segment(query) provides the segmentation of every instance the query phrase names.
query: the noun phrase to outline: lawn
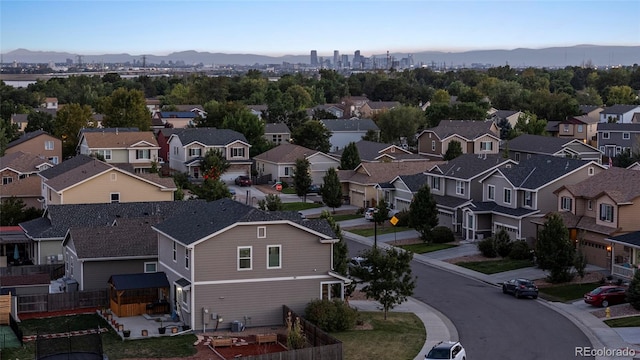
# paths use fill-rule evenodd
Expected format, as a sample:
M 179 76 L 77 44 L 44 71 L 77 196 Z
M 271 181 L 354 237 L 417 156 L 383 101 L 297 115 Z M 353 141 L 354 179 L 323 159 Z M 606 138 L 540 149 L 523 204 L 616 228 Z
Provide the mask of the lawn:
M 337 215 L 332 215 L 333 219 L 337 222 L 348 220 L 357 219 L 361 218 L 364 216 L 361 214 L 335 214 Z
M 463 267 L 486 274 L 493 274 L 513 270 L 534 266 L 531 260 L 515 260 L 504 258 L 505 259 L 493 260 L 482 261 L 464 262 L 459 262 L 455 264 L 462 267 Z
M 604 322 L 609 326 L 612 327 L 640 327 L 640 316 L 629 316 L 631 317 L 626 317 L 614 319 L 605 320 Z
M 282 203 L 284 212 L 285 211 L 297 211 L 309 209 L 318 208 L 323 206 L 324 205 L 315 203 L 297 202 L 292 202 L 290 203 Z
M 343 342 L 343 355 L 345 360 L 407 360 L 414 359 L 419 353 L 425 341 L 425 329 L 421 320 L 414 313 L 389 312 L 386 321 L 382 312 L 359 312 L 359 318 L 366 324 L 370 324 L 373 329 L 359 330 L 352 330 L 330 334 Z
M 102 335 L 103 350 L 109 359 L 136 358 L 188 357 L 193 355 L 197 352 L 193 345 L 196 340 L 195 335 L 186 335 L 123 341 L 116 332 L 111 329 Z M 96 314 L 57 317 L 44 319 L 33 319 L 22 321 L 20 327 L 26 336 L 38 333 L 57 333 L 69 330 L 95 329 L 98 325 L 102 327 L 108 327 L 107 323 Z M 2 359 L 35 359 L 35 342 L 26 342 L 22 348 L 2 350 Z M 82 341 L 83 337 L 76 337 L 77 342 Z
M 395 227 L 391 225 L 381 227 L 383 226 L 377 226 L 377 234 L 380 235 L 403 231 L 412 230 L 412 228 L 407 227 L 403 226 Z M 370 237 L 374 236 L 374 230 L 375 232 L 374 226 L 370 228 L 356 229 L 350 229 L 346 231 L 362 236 L 366 237 Z
M 567 302 L 574 300 L 583 298 L 584 294 L 596 288 L 601 285 L 598 283 L 584 283 L 582 284 L 570 284 L 539 288 L 539 293 L 546 295 L 544 299 Z
M 430 252 L 437 251 L 454 247 L 458 245 L 448 244 L 438 244 L 416 243 L 418 244 L 401 245 L 399 247 L 405 250 L 410 251 L 417 254 L 422 254 Z

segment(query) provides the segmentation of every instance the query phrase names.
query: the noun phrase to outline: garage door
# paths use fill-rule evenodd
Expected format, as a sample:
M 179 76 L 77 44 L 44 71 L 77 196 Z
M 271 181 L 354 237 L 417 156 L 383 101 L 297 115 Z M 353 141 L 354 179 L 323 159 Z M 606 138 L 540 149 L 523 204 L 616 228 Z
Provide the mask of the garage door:
M 221 176 L 221 180 L 226 183 L 230 184 L 234 182 L 237 177 L 242 175 L 246 176 L 248 174 L 244 171 L 227 171 Z

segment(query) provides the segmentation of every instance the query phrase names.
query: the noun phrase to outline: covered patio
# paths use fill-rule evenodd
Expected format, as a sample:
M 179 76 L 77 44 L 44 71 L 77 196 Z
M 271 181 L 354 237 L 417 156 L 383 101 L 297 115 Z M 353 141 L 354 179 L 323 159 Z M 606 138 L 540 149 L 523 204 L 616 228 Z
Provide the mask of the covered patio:
M 611 270 L 611 274 L 618 277 L 629 280 L 633 278 L 635 274 L 640 268 L 640 231 L 633 232 L 604 239 L 612 244 L 609 248 L 611 252 L 611 257 L 613 260 Z
M 146 273 L 115 275 L 111 276 L 108 282 L 109 286 L 109 302 L 111 311 L 116 315 L 120 317 L 127 317 L 145 314 L 149 315 L 160 314 L 168 314 L 170 309 L 168 300 L 170 285 L 164 272 L 157 272 L 155 273 Z

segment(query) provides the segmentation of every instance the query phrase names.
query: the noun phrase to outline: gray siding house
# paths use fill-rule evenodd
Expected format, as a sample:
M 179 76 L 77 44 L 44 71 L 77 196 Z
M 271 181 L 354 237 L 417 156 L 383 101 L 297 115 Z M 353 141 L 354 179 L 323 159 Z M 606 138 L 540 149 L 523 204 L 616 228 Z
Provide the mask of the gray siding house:
M 523 134 L 509 141 L 502 146 L 503 151 L 508 145 L 509 157 L 517 161 L 536 155 L 550 155 L 560 157 L 575 158 L 590 161 L 601 161 L 601 152 L 596 148 L 586 144 L 579 140 L 568 138 L 564 138 L 527 134 Z
M 159 271 L 165 272 L 171 285 L 171 305 L 184 321 L 197 331 L 211 329 L 218 323 L 218 328 L 230 328 L 233 321 L 240 321 L 246 326 L 270 326 L 282 324 L 282 306 L 286 305 L 298 313 L 302 313 L 308 302 L 314 299 L 343 298 L 345 285 L 349 280 L 333 272 L 333 244 L 339 241 L 326 220 L 303 220 L 294 212 L 267 212 L 227 199 L 222 199 L 194 208 L 192 212 L 174 217 L 153 227 L 158 234 Z
M 150 226 L 161 219 L 157 217 L 125 219 L 117 219 L 110 225 L 70 228 L 63 243 L 65 262 L 65 277 L 75 279 L 78 283 L 78 290 L 84 290 L 107 289 L 109 278 L 114 275 L 157 272 L 157 236 Z
M 634 118 L 636 114 L 640 113 L 640 105 L 625 105 L 617 104 L 612 106 L 604 108 L 600 113 L 600 122 L 603 123 L 611 122 L 620 123 L 632 123 Z
M 628 149 L 631 151 L 640 151 L 640 123 L 599 123 L 597 129 L 597 134 L 598 148 L 603 155 L 609 157 L 615 157 Z

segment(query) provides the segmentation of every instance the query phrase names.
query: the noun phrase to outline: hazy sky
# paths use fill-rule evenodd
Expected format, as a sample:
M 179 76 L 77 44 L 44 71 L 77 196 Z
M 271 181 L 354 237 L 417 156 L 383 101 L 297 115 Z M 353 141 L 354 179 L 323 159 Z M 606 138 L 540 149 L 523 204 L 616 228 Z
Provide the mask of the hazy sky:
M 640 0 L 623 1 L 555 0 L 544 1 L 402 0 L 364 0 L 214 1 L 154 1 L 148 0 L 126 1 L 28 1 L 0 0 L 0 51 L 4 53 L 20 48 L 36 51 L 63 51 L 87 55 L 109 53 L 117 53 L 166 55 L 171 52 L 187 50 L 232 53 L 247 53 L 276 56 L 285 54 L 304 55 L 315 49 L 319 56 L 332 55 L 334 50 L 349 54 L 360 49 L 363 56 L 389 51 L 414 52 L 429 50 L 456 51 L 491 49 L 538 48 L 584 44 L 607 45 L 640 45 Z

